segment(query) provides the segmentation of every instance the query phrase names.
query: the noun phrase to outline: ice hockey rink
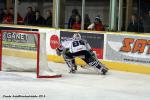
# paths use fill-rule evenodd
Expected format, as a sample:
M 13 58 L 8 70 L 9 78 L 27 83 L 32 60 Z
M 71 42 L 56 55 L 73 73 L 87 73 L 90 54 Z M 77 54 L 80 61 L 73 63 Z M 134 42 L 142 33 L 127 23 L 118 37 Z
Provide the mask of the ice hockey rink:
M 49 62 L 49 65 L 55 72 L 63 74 L 61 78 L 45 79 L 38 79 L 36 78 L 36 74 L 32 72 L 5 72 L 1 71 L 0 74 L 0 100 L 150 100 L 150 76 L 148 75 L 139 74 L 124 72 L 111 70 L 110 69 L 108 74 L 104 76 L 102 75 L 97 75 L 97 74 L 94 70 L 88 69 L 78 68 L 78 72 L 75 74 L 69 74 L 68 71 L 67 66 L 64 64 L 59 63 Z M 22 96 L 37 96 L 35 97 L 20 97 Z

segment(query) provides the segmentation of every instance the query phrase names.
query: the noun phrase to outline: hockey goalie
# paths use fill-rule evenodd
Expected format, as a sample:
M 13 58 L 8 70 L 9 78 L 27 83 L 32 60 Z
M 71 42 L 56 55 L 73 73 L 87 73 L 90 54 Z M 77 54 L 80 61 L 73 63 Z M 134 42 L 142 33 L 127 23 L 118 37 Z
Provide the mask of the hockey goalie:
M 87 41 L 81 38 L 81 35 L 79 33 L 75 33 L 72 38 L 69 38 L 65 40 L 61 43 L 60 47 L 56 49 L 56 51 L 57 55 L 61 56 L 62 55 L 65 61 L 69 68 L 69 72 L 71 73 L 75 73 L 77 69 L 77 66 L 75 62 L 75 58 L 78 57 L 85 61 L 88 66 L 96 68 L 96 69 L 100 74 L 104 75 L 108 72 L 108 68 L 105 67 L 97 58 L 94 52 L 92 51 L 90 46 L 88 42 L 87 44 Z

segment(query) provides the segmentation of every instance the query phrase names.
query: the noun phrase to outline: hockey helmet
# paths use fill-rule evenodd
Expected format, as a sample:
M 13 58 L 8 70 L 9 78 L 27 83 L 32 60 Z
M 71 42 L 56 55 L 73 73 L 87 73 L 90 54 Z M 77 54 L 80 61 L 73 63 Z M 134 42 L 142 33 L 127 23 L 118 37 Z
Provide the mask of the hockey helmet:
M 79 33 L 75 33 L 73 36 L 73 40 L 74 39 L 76 40 L 81 39 L 81 35 Z
M 101 22 L 101 18 L 102 20 L 101 16 L 96 16 L 95 18 L 95 22 Z

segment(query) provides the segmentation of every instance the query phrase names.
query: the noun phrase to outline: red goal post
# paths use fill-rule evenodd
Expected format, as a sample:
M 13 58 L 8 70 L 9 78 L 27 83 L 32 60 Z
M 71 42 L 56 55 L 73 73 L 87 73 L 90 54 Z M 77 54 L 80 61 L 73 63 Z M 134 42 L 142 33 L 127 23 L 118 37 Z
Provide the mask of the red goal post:
M 35 39 L 36 53 L 36 72 L 37 78 L 56 78 L 61 77 L 61 74 L 57 74 L 53 72 L 52 72 L 51 68 L 49 71 L 48 67 L 47 55 L 46 54 L 46 39 L 44 40 L 42 40 L 42 37 L 46 38 L 46 33 L 40 33 L 35 31 L 31 31 L 15 30 L 0 30 L 0 71 L 2 71 L 4 66 L 3 65 L 3 61 L 2 63 L 3 57 L 2 58 L 3 54 L 3 36 L 4 38 L 3 34 L 6 33 L 6 34 L 9 33 L 16 34 L 20 34 L 33 35 Z M 40 52 L 43 52 L 41 48 L 41 41 L 43 46 L 44 45 L 45 45 L 44 50 L 44 54 L 40 54 Z M 45 71 L 49 73 L 47 75 L 43 74 L 42 76 L 40 73 L 42 67 L 42 71 L 46 72 Z M 41 67 L 40 62 L 43 63 L 47 63 L 47 64 L 44 64 L 47 66 L 42 66 Z M 40 61 L 40 58 L 43 59 L 45 59 L 47 62 L 44 62 Z M 39 55 L 45 55 L 45 57 L 43 58 L 40 57 L 43 57 Z M 12 64 L 12 66 L 10 65 L 12 67 L 14 66 Z M 22 63 L 21 61 L 20 63 Z M 14 68 L 10 68 L 12 69 Z M 43 41 L 45 42 L 42 42 Z

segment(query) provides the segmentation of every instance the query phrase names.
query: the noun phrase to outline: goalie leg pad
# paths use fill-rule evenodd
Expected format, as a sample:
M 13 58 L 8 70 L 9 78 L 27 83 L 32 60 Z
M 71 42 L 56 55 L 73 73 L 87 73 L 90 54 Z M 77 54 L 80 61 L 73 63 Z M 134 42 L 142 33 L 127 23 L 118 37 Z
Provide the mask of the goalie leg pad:
M 104 75 L 108 72 L 108 68 L 105 67 L 102 63 L 97 60 L 97 61 L 90 62 L 89 65 L 96 68 L 99 73 Z
M 77 69 L 77 65 L 75 64 L 75 60 L 72 56 L 68 55 L 63 55 L 65 61 L 69 68 L 70 72 L 71 73 L 75 73 L 75 72 Z
M 106 66 L 104 65 L 99 61 L 97 61 L 99 60 L 93 57 L 90 58 L 84 59 L 83 60 L 90 66 L 96 68 L 98 72 L 104 75 L 107 73 L 108 69 L 109 68 L 104 67 Z
M 76 66 L 73 62 L 73 60 L 66 60 L 66 64 L 68 65 L 70 72 L 71 73 L 75 73 L 76 67 L 74 66 Z
M 96 68 L 101 69 L 102 66 L 100 66 L 98 61 L 93 61 L 87 64 L 89 64 L 89 65 Z

